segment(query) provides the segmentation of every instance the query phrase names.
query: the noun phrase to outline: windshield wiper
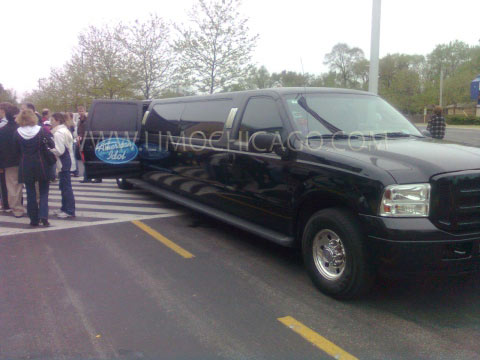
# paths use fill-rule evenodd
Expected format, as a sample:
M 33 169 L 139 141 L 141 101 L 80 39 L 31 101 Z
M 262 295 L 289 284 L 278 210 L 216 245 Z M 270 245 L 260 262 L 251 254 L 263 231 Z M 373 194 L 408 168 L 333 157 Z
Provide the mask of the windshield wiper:
M 335 133 L 342 133 L 342 130 L 338 128 L 324 119 L 312 109 L 308 106 L 307 102 L 304 96 L 302 95 L 297 101 L 297 102 L 303 109 L 317 120 L 325 127 L 334 134 Z
M 383 137 L 392 138 L 409 137 L 413 135 L 407 133 L 401 132 L 386 132 L 384 133 L 377 133 L 372 136 L 377 137 Z
M 307 140 L 322 139 L 357 139 L 361 136 L 357 135 L 351 135 L 341 132 L 336 132 L 338 133 L 326 134 L 318 135 L 314 135 L 307 137 Z

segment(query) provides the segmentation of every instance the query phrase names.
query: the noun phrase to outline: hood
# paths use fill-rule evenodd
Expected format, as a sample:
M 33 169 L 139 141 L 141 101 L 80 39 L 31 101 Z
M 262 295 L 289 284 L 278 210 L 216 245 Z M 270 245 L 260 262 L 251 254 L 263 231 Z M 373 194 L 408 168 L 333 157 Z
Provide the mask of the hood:
M 34 125 L 36 126 L 29 126 L 19 127 L 18 130 L 17 130 L 19 134 L 23 139 L 27 140 L 31 139 L 37 135 L 41 128 L 39 125 Z
M 51 131 L 55 134 L 57 132 L 61 133 L 65 133 L 65 131 L 67 131 L 69 132 L 68 128 L 63 124 L 59 124 L 61 125 L 58 125 L 54 127 L 53 127 Z
M 331 151 L 335 151 L 342 155 L 387 171 L 399 184 L 428 182 L 433 175 L 450 172 L 475 169 L 480 169 L 480 148 L 465 145 L 458 143 L 428 138 L 404 138 L 400 139 L 383 139 L 361 141 L 351 140 L 350 144 L 346 141 L 336 140 L 332 142 L 326 142 L 325 146 Z

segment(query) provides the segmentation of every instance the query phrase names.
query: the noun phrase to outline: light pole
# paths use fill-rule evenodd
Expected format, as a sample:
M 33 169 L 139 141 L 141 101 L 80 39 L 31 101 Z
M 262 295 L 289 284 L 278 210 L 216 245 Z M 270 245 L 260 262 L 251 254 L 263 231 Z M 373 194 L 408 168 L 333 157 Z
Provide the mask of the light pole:
M 379 52 L 380 30 L 381 1 L 382 0 L 373 0 L 372 13 L 371 45 L 369 77 L 369 91 L 373 93 L 378 94 L 378 88 L 379 66 Z

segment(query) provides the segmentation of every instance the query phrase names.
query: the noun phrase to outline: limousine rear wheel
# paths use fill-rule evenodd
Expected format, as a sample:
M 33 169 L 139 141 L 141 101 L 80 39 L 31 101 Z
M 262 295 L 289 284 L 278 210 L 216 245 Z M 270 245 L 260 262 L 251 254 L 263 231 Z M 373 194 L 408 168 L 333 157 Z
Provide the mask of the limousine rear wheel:
M 332 208 L 319 211 L 310 217 L 305 228 L 302 243 L 302 251 L 305 264 L 310 277 L 315 285 L 323 292 L 333 297 L 341 299 L 350 299 L 360 296 L 372 285 L 373 273 L 368 259 L 368 255 L 364 245 L 361 231 L 357 218 L 346 210 L 339 208 Z
M 129 190 L 133 189 L 133 184 L 127 182 L 126 179 L 122 178 L 117 178 L 116 180 L 118 188 L 119 188 L 122 190 Z

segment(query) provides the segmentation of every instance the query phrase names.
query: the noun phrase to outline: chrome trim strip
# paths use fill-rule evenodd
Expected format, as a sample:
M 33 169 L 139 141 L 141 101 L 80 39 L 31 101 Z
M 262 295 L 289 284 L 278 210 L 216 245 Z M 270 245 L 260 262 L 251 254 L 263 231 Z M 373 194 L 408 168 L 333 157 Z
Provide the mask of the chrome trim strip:
M 146 123 L 146 120 L 148 116 L 150 111 L 146 111 L 143 117 L 142 122 L 143 127 Z
M 200 145 L 184 143 L 179 143 L 169 142 L 169 144 L 170 144 L 181 147 L 181 146 L 188 147 L 201 147 L 202 150 L 211 150 L 215 151 L 232 153 L 250 155 L 263 157 L 277 159 L 281 159 L 281 157 L 275 154 L 256 153 L 244 151 L 236 150 L 221 148 L 217 148 Z
M 231 108 L 230 112 L 227 118 L 225 125 L 225 129 L 231 129 L 233 125 L 233 122 L 236 114 L 238 110 L 238 108 Z

